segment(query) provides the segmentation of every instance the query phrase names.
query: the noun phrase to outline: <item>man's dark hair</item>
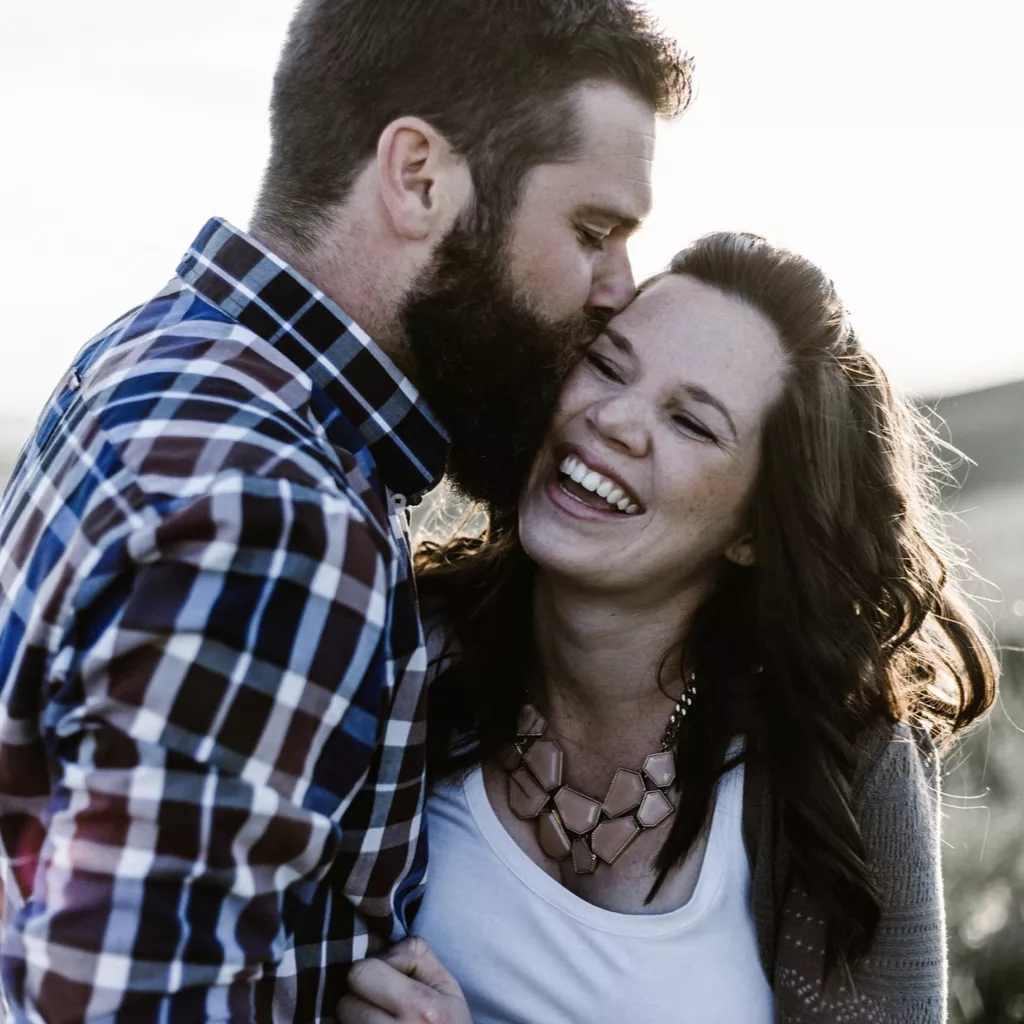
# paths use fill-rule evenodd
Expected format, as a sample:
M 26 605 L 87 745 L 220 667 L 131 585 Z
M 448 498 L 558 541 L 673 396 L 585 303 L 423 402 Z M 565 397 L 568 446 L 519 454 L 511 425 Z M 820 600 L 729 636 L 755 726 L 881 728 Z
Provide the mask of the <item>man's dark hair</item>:
M 571 159 L 579 140 L 570 92 L 588 80 L 619 85 L 647 103 L 658 116 L 672 117 L 684 109 L 690 96 L 691 66 L 673 40 L 659 31 L 645 11 L 631 0 L 303 0 L 292 23 L 275 79 L 271 108 L 272 149 L 255 219 L 263 230 L 303 251 L 313 245 L 327 210 L 345 200 L 387 124 L 402 116 L 417 116 L 431 123 L 468 162 L 481 207 L 498 219 L 490 227 L 498 231 L 516 204 L 523 175 L 537 165 Z

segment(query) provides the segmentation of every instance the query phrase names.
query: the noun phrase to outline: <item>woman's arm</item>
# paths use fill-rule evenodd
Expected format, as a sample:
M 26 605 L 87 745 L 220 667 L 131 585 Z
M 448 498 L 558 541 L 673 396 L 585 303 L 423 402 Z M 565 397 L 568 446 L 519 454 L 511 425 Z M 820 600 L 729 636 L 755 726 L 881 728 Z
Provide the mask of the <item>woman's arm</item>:
M 946 1018 L 946 943 L 940 851 L 940 764 L 935 746 L 924 731 L 902 723 L 892 728 L 891 740 L 866 771 L 854 795 L 869 864 L 881 898 L 881 917 L 875 938 L 866 956 L 853 972 L 854 993 L 881 1008 L 883 1020 L 911 1024 L 943 1024 Z
M 871 871 L 882 903 L 879 926 L 869 951 L 851 972 L 835 969 L 823 985 L 820 979 L 824 961 L 825 927 L 818 908 L 798 884 L 788 892 L 777 934 L 777 956 L 774 983 L 778 1020 L 787 1024 L 823 1024 L 837 1020 L 861 1024 L 944 1024 L 946 1017 L 946 949 L 939 839 L 939 760 L 932 741 L 922 731 L 905 724 L 887 726 L 868 737 L 853 794 Z

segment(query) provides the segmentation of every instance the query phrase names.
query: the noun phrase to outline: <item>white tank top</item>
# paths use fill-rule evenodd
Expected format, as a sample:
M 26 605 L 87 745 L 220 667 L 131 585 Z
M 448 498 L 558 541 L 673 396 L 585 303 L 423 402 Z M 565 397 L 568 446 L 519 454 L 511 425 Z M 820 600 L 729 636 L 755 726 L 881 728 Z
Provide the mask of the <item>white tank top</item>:
M 425 938 L 462 986 L 477 1024 L 772 1024 L 773 997 L 760 962 L 750 904 L 750 873 L 741 830 L 743 769 L 740 765 L 720 782 L 702 869 L 692 898 L 681 908 L 662 914 L 623 914 L 602 909 L 577 897 L 534 863 L 507 833 L 490 804 L 479 768 L 460 782 L 436 786 L 428 801 L 430 863 L 425 897 L 413 931 Z

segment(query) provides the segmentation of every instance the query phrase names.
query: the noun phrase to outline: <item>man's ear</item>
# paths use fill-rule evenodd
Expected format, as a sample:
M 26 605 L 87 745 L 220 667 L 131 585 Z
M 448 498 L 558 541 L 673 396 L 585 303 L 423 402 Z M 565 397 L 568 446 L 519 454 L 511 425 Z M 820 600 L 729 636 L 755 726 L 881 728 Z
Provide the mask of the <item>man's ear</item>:
M 377 152 L 377 168 L 381 197 L 393 230 L 399 237 L 412 242 L 429 242 L 446 234 L 469 199 L 472 191 L 471 177 L 466 162 L 455 154 L 446 139 L 427 122 L 416 117 L 402 117 L 390 123 L 379 138 Z
M 733 563 L 742 567 L 751 567 L 757 564 L 755 545 L 753 534 L 747 534 L 731 543 L 725 550 L 725 557 Z

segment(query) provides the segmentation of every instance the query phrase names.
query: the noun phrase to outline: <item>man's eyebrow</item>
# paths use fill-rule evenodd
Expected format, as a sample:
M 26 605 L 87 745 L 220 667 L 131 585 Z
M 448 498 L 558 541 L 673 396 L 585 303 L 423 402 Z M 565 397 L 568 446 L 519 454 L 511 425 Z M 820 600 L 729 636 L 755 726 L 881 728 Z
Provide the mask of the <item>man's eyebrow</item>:
M 611 206 L 590 203 L 578 208 L 578 214 L 585 217 L 590 216 L 616 222 L 629 233 L 635 232 L 641 227 L 643 222 L 642 218 L 637 217 Z
M 701 385 L 691 384 L 686 384 L 682 387 L 690 397 L 701 404 L 705 404 L 717 410 L 727 422 L 733 436 L 734 441 L 738 441 L 738 432 L 734 421 L 726 406 L 714 395 Z M 632 357 L 635 353 L 633 345 L 623 334 L 610 326 L 605 326 L 603 333 L 622 354 Z

